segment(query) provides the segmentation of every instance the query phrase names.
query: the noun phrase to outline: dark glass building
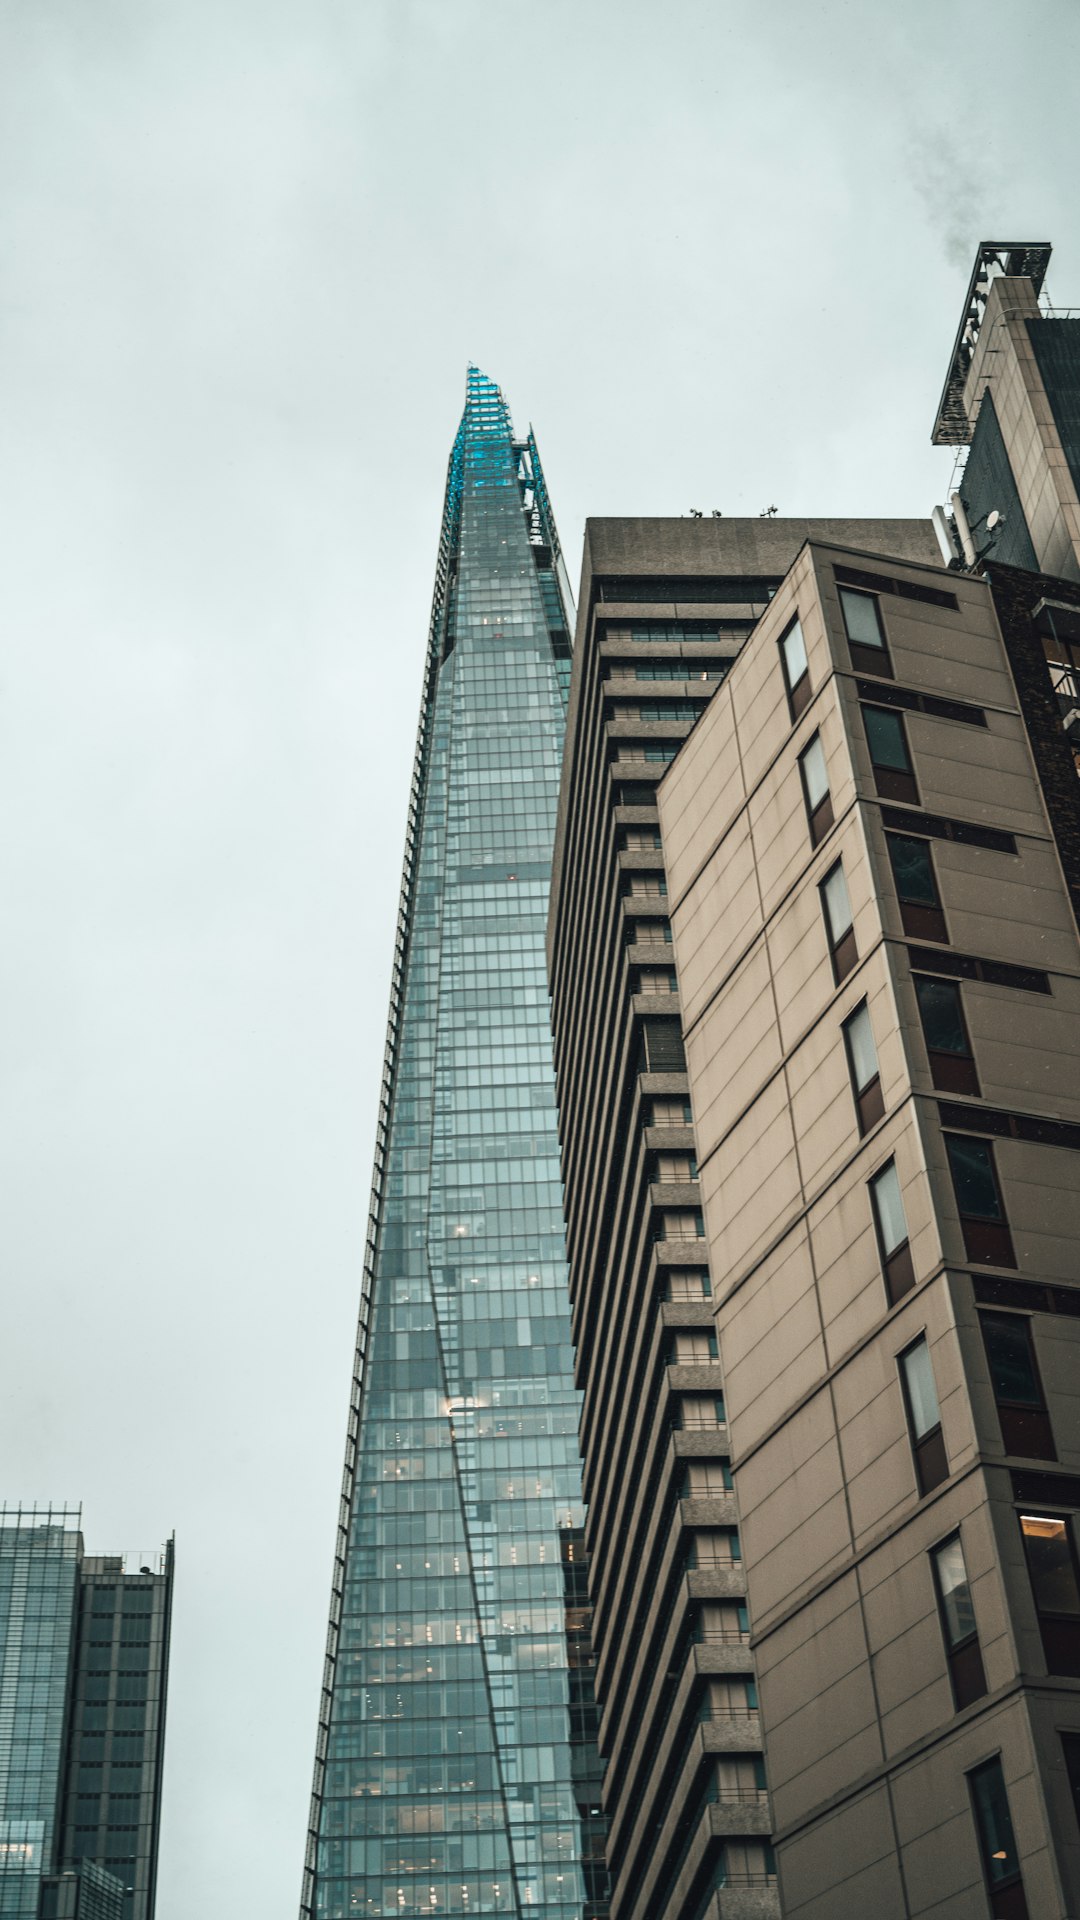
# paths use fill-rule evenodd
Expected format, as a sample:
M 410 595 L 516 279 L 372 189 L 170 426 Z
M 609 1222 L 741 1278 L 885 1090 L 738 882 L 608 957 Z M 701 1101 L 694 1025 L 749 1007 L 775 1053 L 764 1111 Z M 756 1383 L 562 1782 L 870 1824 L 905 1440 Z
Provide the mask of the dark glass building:
M 534 436 L 517 440 L 499 387 L 471 368 L 464 414 L 450 458 L 409 821 L 302 1911 L 306 1917 L 493 1914 L 572 1920 L 606 1913 L 578 1453 L 544 941 L 570 659 L 568 590 Z
M 0 1510 L 0 1916 L 12 1920 L 153 1920 L 155 1897 L 174 1547 L 126 1571 L 125 1556 L 85 1556 L 78 1510 Z

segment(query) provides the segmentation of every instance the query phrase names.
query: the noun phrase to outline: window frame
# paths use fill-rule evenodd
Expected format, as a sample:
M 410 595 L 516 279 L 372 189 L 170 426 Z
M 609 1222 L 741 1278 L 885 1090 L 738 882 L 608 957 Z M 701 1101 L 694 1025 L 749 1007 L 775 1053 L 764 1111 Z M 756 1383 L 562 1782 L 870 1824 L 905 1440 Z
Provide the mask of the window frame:
M 863 998 L 840 1024 L 860 1135 L 865 1135 L 884 1115 L 885 1105 L 881 1082 L 880 1063 L 867 999 Z M 851 1030 L 860 1018 L 865 1018 L 873 1050 L 876 1072 L 859 1086 Z
M 925 1497 L 950 1477 L 950 1466 L 944 1441 L 937 1390 L 928 1338 L 925 1327 L 914 1340 L 910 1341 L 896 1356 L 916 1480 L 920 1499 Z M 920 1347 L 925 1350 L 938 1420 L 919 1434 L 917 1429 L 907 1363 L 909 1359 Z
M 783 679 L 792 725 L 805 713 L 814 692 L 810 680 L 808 657 L 800 619 L 797 613 L 779 637 L 778 644 Z M 797 632 L 801 641 L 804 665 L 800 674 L 792 681 L 787 649 L 788 640 Z
M 1017 1846 L 999 1752 L 966 1773 L 970 1801 L 984 1883 L 994 1920 L 1029 1920 Z M 989 1809 L 988 1798 L 982 1795 L 977 1783 L 992 1773 L 998 1775 L 1008 1828 L 1009 1842 L 1016 1857 L 1015 1869 L 995 1876 L 992 1850 L 996 1836 L 990 1831 L 986 1815 Z
M 834 823 L 831 789 L 828 783 L 828 767 L 820 731 L 816 730 L 798 754 L 798 768 L 812 845 L 819 845 Z M 826 782 L 824 793 L 816 804 L 812 804 L 806 773 L 806 760 L 816 745 L 820 753 Z
M 1058 1457 L 1035 1347 L 1033 1316 L 1026 1313 L 979 1307 L 977 1314 L 990 1383 L 1005 1453 L 1020 1457 L 1055 1461 Z M 999 1395 L 995 1380 L 995 1365 L 987 1330 L 996 1324 L 1007 1324 L 1015 1329 L 1022 1328 L 1036 1401 L 1024 1402 Z
M 859 957 L 854 928 L 853 914 L 842 856 L 832 865 L 819 883 L 818 888 L 835 986 L 839 986 L 858 962 Z M 850 918 L 845 932 L 837 938 L 832 923 L 827 889 L 838 873 L 841 878 Z
M 906 1218 L 895 1155 L 886 1160 L 868 1179 L 867 1186 L 880 1261 L 890 1305 L 894 1305 L 915 1287 L 916 1281 Z M 905 1227 L 905 1236 L 888 1252 L 886 1247 L 881 1211 L 877 1197 L 877 1185 L 891 1169 L 896 1180 L 901 1213 Z
M 900 832 L 885 828 L 886 851 L 900 912 L 901 923 L 905 934 L 916 940 L 928 940 L 948 944 L 948 934 L 933 857 L 931 838 L 916 832 Z M 934 904 L 905 900 L 901 892 L 901 883 L 894 856 L 894 843 L 902 841 L 919 844 L 924 847 L 931 882 L 935 898 Z
M 992 1141 L 974 1133 L 961 1133 L 942 1129 L 942 1136 L 967 1260 L 974 1263 L 1015 1268 L 1017 1264 L 1001 1182 L 998 1174 Z M 952 1150 L 954 1143 L 978 1148 L 986 1154 L 998 1205 L 998 1217 L 965 1211 L 961 1202 Z M 973 1119 L 977 1119 L 977 1111 L 973 1110 Z
M 1037 1506 L 1034 1511 L 1019 1508 L 1017 1515 L 1033 1604 L 1038 1622 L 1048 1673 L 1066 1677 L 1080 1677 L 1080 1572 L 1074 1528 L 1075 1515 L 1067 1510 L 1040 1511 Z M 1029 1542 L 1031 1538 L 1024 1526 L 1025 1520 L 1059 1523 L 1063 1527 L 1073 1585 L 1077 1595 L 1076 1609 L 1068 1612 L 1041 1606 Z
M 902 711 L 868 702 L 860 702 L 863 729 L 877 793 L 883 799 L 919 806 L 920 798 L 906 726 Z M 871 735 L 866 716 L 871 713 L 884 716 L 897 727 L 906 763 L 904 768 L 879 765 L 874 759 Z
M 946 1660 L 955 1708 L 959 1712 L 985 1695 L 988 1690 L 976 1620 L 968 1634 L 954 1640 L 952 1636 L 945 1593 L 941 1575 L 940 1557 L 955 1544 L 959 1551 L 970 1605 L 974 1621 L 974 1602 L 964 1554 L 961 1529 L 957 1528 L 930 1549 L 929 1556 Z
M 852 667 L 855 671 L 892 679 L 894 675 L 879 594 L 837 580 L 837 592 L 843 626 Z M 878 647 L 853 638 L 849 627 L 845 595 L 871 603 L 880 642 Z
M 932 1082 L 934 1089 L 980 1097 L 981 1088 L 964 1007 L 961 986 L 958 980 L 912 969 L 911 975 Z M 924 985 L 950 993 L 955 999 L 958 1022 L 966 1051 L 956 1052 L 932 1046 L 927 1030 L 927 1019 L 920 988 Z

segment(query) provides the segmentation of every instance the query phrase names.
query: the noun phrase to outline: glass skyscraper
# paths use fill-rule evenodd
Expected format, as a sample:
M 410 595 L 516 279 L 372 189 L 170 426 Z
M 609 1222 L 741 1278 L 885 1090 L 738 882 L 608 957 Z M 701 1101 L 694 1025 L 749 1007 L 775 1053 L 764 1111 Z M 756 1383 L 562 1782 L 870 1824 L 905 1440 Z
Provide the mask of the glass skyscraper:
M 570 659 L 570 597 L 534 437 L 517 440 L 499 387 L 471 368 L 464 415 L 450 458 L 409 822 L 303 1903 L 305 1917 L 493 1914 L 576 1920 L 606 1912 L 577 1439 L 544 942 Z
M 173 1571 L 173 1543 L 159 1555 L 85 1555 L 78 1510 L 0 1508 L 0 1917 L 17 1920 L 154 1920 Z

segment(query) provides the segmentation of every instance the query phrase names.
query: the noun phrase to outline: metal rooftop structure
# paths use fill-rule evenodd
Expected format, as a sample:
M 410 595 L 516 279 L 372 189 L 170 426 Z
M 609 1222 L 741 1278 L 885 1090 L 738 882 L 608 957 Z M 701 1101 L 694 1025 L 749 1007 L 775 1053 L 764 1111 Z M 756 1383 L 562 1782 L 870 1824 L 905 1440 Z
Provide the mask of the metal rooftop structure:
M 1001 276 L 1029 278 L 1037 296 L 1042 289 L 1052 249 L 1050 243 L 984 242 L 979 246 L 932 434 L 933 445 L 965 445 L 970 443 L 974 429 L 964 406 L 964 390 L 985 313 L 986 303 L 993 280 Z

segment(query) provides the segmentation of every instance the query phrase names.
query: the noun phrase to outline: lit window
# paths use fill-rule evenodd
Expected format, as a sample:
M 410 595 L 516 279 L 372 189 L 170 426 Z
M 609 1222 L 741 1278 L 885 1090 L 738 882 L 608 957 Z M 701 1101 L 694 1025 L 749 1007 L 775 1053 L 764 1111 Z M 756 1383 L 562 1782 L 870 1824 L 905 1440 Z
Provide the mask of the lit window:
M 983 1871 L 995 1920 L 1028 1920 L 1028 1910 L 1024 1897 L 1017 1850 L 1000 1759 L 995 1758 L 968 1774 Z M 1002 1902 L 1000 1895 L 1012 1895 Z
M 1080 1579 L 1068 1520 L 1064 1516 L 1023 1513 L 1019 1519 L 1048 1672 L 1080 1678 Z

